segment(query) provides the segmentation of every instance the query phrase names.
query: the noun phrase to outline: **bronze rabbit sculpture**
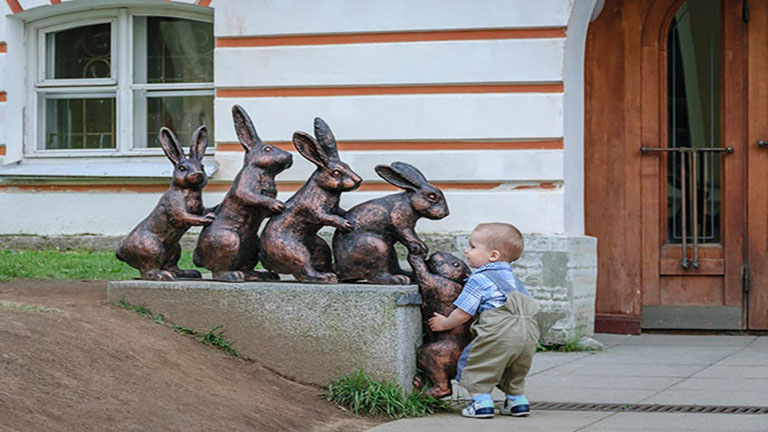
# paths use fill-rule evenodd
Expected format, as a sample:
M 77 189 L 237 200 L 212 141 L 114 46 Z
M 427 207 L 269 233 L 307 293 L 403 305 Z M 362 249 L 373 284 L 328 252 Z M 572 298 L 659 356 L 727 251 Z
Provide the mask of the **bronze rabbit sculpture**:
M 412 267 L 423 299 L 422 308 L 423 329 L 426 333 L 422 344 L 417 351 L 417 365 L 422 374 L 414 377 L 413 386 L 418 390 L 422 389 L 428 380 L 431 384 L 425 393 L 438 399 L 452 394 L 451 379 L 456 376 L 458 359 L 471 339 L 470 328 L 471 320 L 451 330 L 442 332 L 432 332 L 427 324 L 428 319 L 436 312 L 447 317 L 455 308 L 453 303 L 461 293 L 465 281 L 470 274 L 470 269 L 463 261 L 448 253 L 436 252 L 425 262 L 423 254 L 409 254 L 408 260 Z
M 337 230 L 333 238 L 333 249 L 336 262 L 335 269 L 340 281 L 353 281 L 364 279 L 371 283 L 386 284 L 410 284 L 412 275 L 400 268 L 394 246 L 395 241 L 401 242 L 411 254 L 425 254 L 427 250 L 426 245 L 419 239 L 414 230 L 418 218 L 442 219 L 450 213 L 442 191 L 428 182 L 422 173 L 410 164 L 395 161 L 391 166 L 381 165 L 376 166 L 375 170 L 384 180 L 406 191 L 363 202 L 348 211 L 347 217 L 354 227 L 352 231 L 345 232 Z
M 202 160 L 208 141 L 207 129 L 203 125 L 193 133 L 189 158 L 185 157 L 183 150 L 173 132 L 165 127 L 161 127 L 159 136 L 163 151 L 174 166 L 173 177 L 169 189 L 164 193 L 151 213 L 133 229 L 117 248 L 116 255 L 118 259 L 139 270 L 142 279 L 171 281 L 180 278 L 201 278 L 201 274 L 196 270 L 182 270 L 177 267 L 181 251 L 179 240 L 190 227 L 210 224 L 215 217 L 212 209 L 204 208 L 202 200 L 202 189 L 208 183 Z
M 339 206 L 341 192 L 355 190 L 362 181 L 361 177 L 339 158 L 336 141 L 328 125 L 321 118 L 315 118 L 314 123 L 314 132 L 316 139 L 303 132 L 296 132 L 293 136 L 293 144 L 301 155 L 317 166 L 310 178 L 285 204 L 285 210 L 270 219 L 263 230 L 261 240 L 261 261 L 265 268 L 274 272 L 292 274 L 298 281 L 307 282 L 335 283 L 339 280 L 333 272 L 331 250 L 327 243 L 316 234 L 322 226 L 331 225 L 342 231 L 352 230 L 352 225 L 345 217 L 345 213 Z
M 232 110 L 235 128 L 239 141 L 245 150 L 244 163 L 242 168 L 235 178 L 229 192 L 217 208 L 214 222 L 204 227 L 199 237 L 193 258 L 196 265 L 211 270 L 214 279 L 225 281 L 264 280 L 279 280 L 278 274 L 267 272 L 258 272 L 254 270 L 259 258 L 259 244 L 258 231 L 263 220 L 271 215 L 279 213 L 284 210 L 284 204 L 276 199 L 277 191 L 275 176 L 292 165 L 292 154 L 265 143 L 260 139 L 250 118 L 242 107 L 235 105 Z

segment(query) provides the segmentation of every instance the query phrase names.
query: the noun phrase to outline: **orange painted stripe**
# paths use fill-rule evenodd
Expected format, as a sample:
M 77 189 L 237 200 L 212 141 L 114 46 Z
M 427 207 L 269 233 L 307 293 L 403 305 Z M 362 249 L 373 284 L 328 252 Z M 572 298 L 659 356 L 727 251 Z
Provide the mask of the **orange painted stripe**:
M 6 102 L 7 100 L 7 93 L 5 92 L 0 92 L 0 102 Z
M 254 47 L 277 46 L 376 43 L 407 42 L 478 40 L 499 39 L 557 38 L 566 38 L 566 29 L 561 27 L 555 28 L 505 29 L 470 30 L 422 31 L 380 32 L 344 34 L 310 35 L 222 37 L 216 39 L 216 46 L 221 48 L 230 47 Z
M 50 0 L 50 3 L 53 5 L 60 4 L 61 2 L 61 0 Z
M 18 0 L 6 0 L 7 3 L 11 10 L 14 14 L 19 13 L 24 11 L 24 10 L 19 3 Z
M 7 53 L 7 43 L 5 42 L 0 42 L 0 53 Z
M 560 150 L 564 149 L 562 138 L 553 140 L 527 141 L 445 141 L 423 142 L 395 141 L 338 141 L 338 150 L 343 151 L 376 151 L 399 150 L 430 150 L 434 151 L 453 150 Z M 216 151 L 233 152 L 243 152 L 243 147 L 237 142 L 221 142 L 216 144 Z M 275 142 L 270 144 L 286 151 L 295 151 L 293 144 L 289 142 Z
M 199 6 L 208 7 L 212 1 L 213 0 L 199 0 L 198 3 Z
M 333 87 L 301 87 L 239 88 L 220 88 L 215 91 L 218 98 L 271 97 L 302 97 L 335 96 L 381 95 L 404 94 L 452 94 L 505 93 L 562 93 L 564 89 L 563 83 L 539 83 L 535 84 L 527 84 L 451 85 L 394 86 L 355 86 Z
M 120 192 L 161 193 L 168 189 L 168 184 L 52 184 L 38 185 L 30 184 L 20 185 L 0 184 L 0 190 L 32 192 Z M 431 183 L 443 190 L 487 190 L 499 187 L 501 183 L 472 182 L 462 183 Z M 394 191 L 399 189 L 389 184 L 382 182 L 364 182 L 356 191 L 368 192 L 373 191 Z M 298 190 L 305 182 L 278 182 L 277 187 L 279 192 L 292 192 Z M 226 192 L 231 187 L 231 183 L 211 183 L 204 188 L 205 192 Z
M 4 145 L 0 145 L 0 156 L 5 156 L 6 154 L 6 146 Z
M 525 185 L 519 185 L 512 188 L 516 190 L 525 189 L 555 189 L 559 187 L 558 183 L 548 182 L 539 182 L 541 183 Z

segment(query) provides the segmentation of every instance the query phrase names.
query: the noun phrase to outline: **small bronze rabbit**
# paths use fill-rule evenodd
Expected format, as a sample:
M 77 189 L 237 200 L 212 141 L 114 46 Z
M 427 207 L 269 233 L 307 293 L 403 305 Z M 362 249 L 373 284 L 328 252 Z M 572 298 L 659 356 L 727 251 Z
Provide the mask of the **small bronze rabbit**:
M 470 270 L 464 262 L 453 255 L 443 252 L 435 252 L 425 263 L 423 254 L 409 254 L 408 260 L 412 267 L 423 299 L 422 310 L 423 328 L 426 334 L 423 343 L 417 350 L 417 364 L 421 374 L 414 377 L 413 385 L 417 389 L 422 389 L 428 380 L 432 385 L 424 392 L 438 399 L 452 394 L 451 379 L 456 376 L 459 356 L 471 339 L 470 328 L 471 320 L 451 330 L 442 332 L 432 332 L 426 322 L 435 312 L 447 317 L 455 308 L 453 303 L 461 293 L 465 281 L 470 274 Z
M 276 147 L 264 144 L 257 134 L 252 122 L 245 110 L 236 104 L 232 110 L 235 128 L 239 141 L 246 151 L 243 167 L 235 178 L 229 191 L 216 211 L 216 219 L 202 230 L 193 256 L 195 265 L 211 269 L 214 279 L 225 281 L 262 280 L 276 280 L 280 277 L 274 273 L 253 271 L 259 259 L 258 231 L 263 220 L 273 214 L 280 213 L 284 208 L 284 204 L 276 199 L 277 191 L 275 176 L 292 165 L 292 158 L 291 154 Z
M 179 240 L 190 227 L 210 224 L 215 218 L 213 210 L 204 208 L 202 200 L 202 189 L 208 183 L 202 160 L 208 141 L 207 129 L 202 126 L 193 133 L 189 159 L 185 157 L 182 149 L 174 133 L 164 126 L 160 130 L 160 141 L 166 155 L 174 165 L 173 177 L 170 187 L 162 196 L 150 215 L 140 222 L 120 244 L 116 251 L 117 258 L 140 271 L 141 279 L 158 280 L 174 280 L 178 278 L 201 278 L 201 274 L 195 270 L 180 270 L 177 265 L 181 251 Z
M 426 245 L 419 239 L 414 230 L 418 218 L 442 219 L 450 213 L 442 191 L 428 182 L 420 171 L 407 163 L 395 162 L 390 166 L 379 165 L 374 169 L 384 180 L 406 191 L 363 202 L 349 210 L 347 216 L 354 228 L 349 232 L 336 231 L 333 240 L 336 273 L 341 281 L 352 281 L 364 279 L 371 283 L 386 284 L 407 284 L 411 282 L 410 273 L 400 268 L 394 246 L 395 241 L 401 242 L 410 253 L 425 254 L 427 250 Z
M 349 231 L 352 227 L 339 205 L 340 196 L 342 192 L 356 189 L 363 180 L 346 164 L 339 159 L 336 141 L 328 125 L 321 118 L 315 118 L 314 123 L 315 139 L 303 132 L 296 132 L 293 136 L 293 144 L 301 155 L 317 166 L 310 178 L 285 204 L 285 210 L 268 221 L 262 233 L 261 242 L 261 261 L 265 268 L 274 272 L 292 274 L 298 281 L 307 282 L 335 283 L 339 280 L 332 271 L 332 260 L 330 246 L 316 234 L 321 227 L 331 225 L 343 231 Z

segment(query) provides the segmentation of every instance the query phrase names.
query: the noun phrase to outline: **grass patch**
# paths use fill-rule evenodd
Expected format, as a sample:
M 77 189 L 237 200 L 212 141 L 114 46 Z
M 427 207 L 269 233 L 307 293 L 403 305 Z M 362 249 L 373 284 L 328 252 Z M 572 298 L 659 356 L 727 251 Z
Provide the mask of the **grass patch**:
M 421 391 L 405 396 L 400 385 L 390 382 L 375 381 L 361 370 L 360 371 L 343 377 L 329 384 L 327 399 L 341 406 L 351 410 L 356 416 L 361 414 L 371 416 L 397 418 L 410 417 L 421 417 L 432 414 L 439 410 L 450 410 L 448 404 L 425 394 Z
M 117 259 L 113 251 L 98 251 L 85 249 L 63 250 L 0 250 L 0 281 L 8 281 L 21 278 L 32 279 L 88 279 L 111 280 L 130 279 L 139 277 L 139 272 L 125 263 Z M 191 256 L 193 251 L 183 251 L 179 263 L 180 268 L 191 269 L 195 268 Z M 203 272 L 208 270 L 196 268 Z
M 207 345 L 223 350 L 228 355 L 235 357 L 241 357 L 239 352 L 232 347 L 232 342 L 227 339 L 224 334 L 224 330 L 217 331 L 223 326 L 216 326 L 197 339 Z
M 580 342 L 582 338 L 579 336 L 573 336 L 562 343 L 543 344 L 539 340 L 537 347 L 537 352 L 581 352 L 594 351 L 597 349 L 582 346 Z
M 196 339 L 204 344 L 221 350 L 230 356 L 238 358 L 243 358 L 239 352 L 232 347 L 233 342 L 228 340 L 224 334 L 224 330 L 219 330 L 224 326 L 216 326 L 203 335 Z M 116 306 L 133 311 L 145 318 L 153 320 L 156 324 L 165 325 L 169 324 L 161 313 L 154 313 L 149 309 L 142 305 L 133 305 L 123 298 L 116 305 Z M 172 327 L 175 332 L 193 336 L 198 334 L 195 330 L 180 324 L 176 324 Z
M 7 301 L 0 301 L 0 310 L 10 310 L 26 312 L 51 313 L 58 314 L 62 314 L 66 315 L 68 313 L 63 310 L 57 308 L 47 307 L 17 302 Z
M 142 305 L 133 305 L 128 302 L 124 299 L 121 299 L 118 304 L 121 307 L 125 309 L 132 310 L 138 314 L 148 319 L 152 319 L 156 323 L 161 324 L 165 324 L 164 316 L 161 313 L 155 314 L 150 310 Z

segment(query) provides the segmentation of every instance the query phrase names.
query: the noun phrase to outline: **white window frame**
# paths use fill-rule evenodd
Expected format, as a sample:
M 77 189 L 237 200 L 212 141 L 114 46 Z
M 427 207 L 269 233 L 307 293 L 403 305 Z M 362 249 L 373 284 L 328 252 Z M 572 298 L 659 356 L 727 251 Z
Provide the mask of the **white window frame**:
M 145 47 L 134 47 L 134 17 L 170 17 L 213 23 L 212 13 L 183 10 L 170 10 L 166 7 L 159 8 L 145 7 L 120 7 L 108 9 L 76 12 L 43 19 L 28 23 L 26 28 L 28 77 L 27 101 L 24 119 L 24 158 L 60 158 L 131 157 L 163 156 L 161 148 L 138 147 L 134 144 L 138 139 L 145 139 L 146 127 L 141 125 L 147 118 L 137 118 L 135 114 L 142 114 L 146 117 L 146 107 L 134 105 L 134 93 L 160 90 L 173 92 L 173 96 L 214 95 L 214 83 L 150 84 L 135 83 L 134 48 L 144 50 Z M 115 110 L 115 133 L 116 147 L 112 149 L 44 149 L 45 139 L 45 115 L 43 108 L 43 101 L 46 94 L 52 94 L 58 97 L 104 96 L 108 95 L 116 97 Z M 46 78 L 47 45 L 46 35 L 53 32 L 107 22 L 111 23 L 111 78 L 96 79 L 50 80 Z

